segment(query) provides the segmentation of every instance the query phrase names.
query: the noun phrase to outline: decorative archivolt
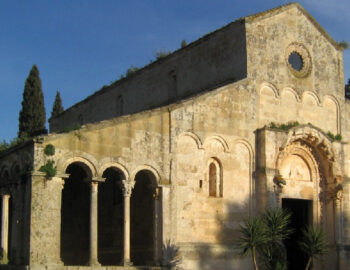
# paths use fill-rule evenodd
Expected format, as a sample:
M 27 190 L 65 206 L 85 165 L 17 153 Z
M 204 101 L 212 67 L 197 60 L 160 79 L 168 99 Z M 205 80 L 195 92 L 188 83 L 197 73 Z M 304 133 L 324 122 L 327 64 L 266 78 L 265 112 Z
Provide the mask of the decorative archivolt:
M 300 103 L 301 101 L 299 96 L 295 90 L 290 87 L 285 87 L 287 88 L 283 88 L 281 92 L 281 97 L 283 97 L 283 94 L 287 93 L 291 93 L 297 102 Z
M 290 131 L 287 139 L 284 144 L 280 148 L 280 152 L 276 161 L 276 167 L 280 168 L 285 157 L 294 153 L 302 157 L 310 167 L 313 177 L 319 178 L 318 174 L 313 170 L 318 170 L 320 165 L 325 170 L 327 183 L 342 182 L 342 174 L 331 142 L 325 134 L 320 130 L 310 125 L 304 125 L 295 128 Z
M 197 145 L 197 149 L 203 149 L 208 150 L 211 142 L 216 142 L 220 144 L 223 150 L 227 153 L 231 152 L 229 145 L 225 139 L 221 136 L 217 135 L 210 136 L 205 139 L 203 144 L 197 135 L 193 133 L 189 132 L 184 132 L 179 135 L 177 143 L 178 143 L 182 136 L 183 137 L 187 137 L 192 138 L 196 145 Z M 254 152 L 253 148 L 249 142 L 247 140 L 243 139 L 235 139 L 232 145 L 234 145 L 240 143 L 244 145 L 247 149 L 249 153 L 249 157 L 252 162 L 253 162 L 254 158 Z
M 124 179 L 122 180 L 128 180 L 129 178 L 129 173 L 127 169 L 121 164 L 116 162 L 105 162 L 99 167 L 98 172 L 98 176 L 102 177 L 103 174 L 106 169 L 113 168 L 122 172 Z
M 14 176 L 19 174 L 21 169 L 22 169 L 20 162 L 19 162 L 16 160 L 12 165 L 10 170 L 11 176 Z
M 338 101 L 335 97 L 331 95 L 327 95 L 323 96 L 322 101 L 321 99 L 315 92 L 311 91 L 303 91 L 301 98 L 298 94 L 296 90 L 291 87 L 286 87 L 279 91 L 274 85 L 270 83 L 265 82 L 260 85 L 260 87 L 259 94 L 262 95 L 264 91 L 267 92 L 273 93 L 273 96 L 277 99 L 281 98 L 283 95 L 283 93 L 291 93 L 295 98 L 297 102 L 304 102 L 305 98 L 307 97 L 312 98 L 315 104 L 319 106 L 323 106 L 326 100 L 328 99 L 334 102 L 334 103 L 339 113 L 340 106 Z
M 254 160 L 255 160 L 253 147 L 251 145 L 247 140 L 243 139 L 237 139 L 234 141 L 234 145 L 239 144 L 240 144 L 244 145 L 247 149 L 249 154 L 249 158 L 252 165 L 253 165 Z
M 334 106 L 335 111 L 337 119 L 337 128 L 338 134 L 340 131 L 340 105 L 337 99 L 333 96 L 329 95 L 325 95 L 323 98 L 323 104 L 322 102 L 323 107 L 329 107 L 329 103 L 327 106 L 327 102 L 330 103 L 331 107 Z M 332 109 L 334 108 L 329 108 Z
M 199 137 L 195 134 L 191 132 L 185 132 L 181 133 L 178 137 L 177 143 L 179 143 L 179 140 L 184 137 L 188 137 L 192 139 L 195 143 L 197 147 L 197 149 L 202 149 L 203 147 L 202 143 Z
M 10 164 L 6 162 L 7 163 L 2 163 L 1 167 L 0 168 L 0 182 L 2 182 L 7 181 L 10 177 Z
M 262 94 L 264 90 L 269 90 L 267 91 L 273 92 L 273 94 L 276 99 L 279 98 L 279 94 L 277 89 L 274 85 L 270 83 L 265 82 L 260 85 L 260 94 Z
M 321 106 L 320 98 L 313 92 L 311 91 L 304 91 L 302 95 L 302 102 L 305 102 L 305 99 L 309 97 L 310 98 L 311 98 L 314 103 L 318 106 Z
M 326 101 L 329 100 L 334 103 L 334 104 L 338 111 L 340 108 L 340 106 L 338 101 L 334 96 L 330 95 L 325 95 L 323 98 L 323 103 L 324 105 Z
M 87 159 L 79 156 L 75 156 L 77 157 L 72 157 L 58 162 L 57 167 L 60 172 L 66 172 L 68 166 L 74 163 L 78 163 L 82 164 L 84 169 L 88 175 L 92 177 L 96 177 L 97 175 L 96 165 L 94 163 Z
M 221 136 L 215 135 L 213 136 L 211 136 L 205 139 L 203 146 L 204 149 L 208 149 L 210 147 L 210 143 L 214 141 L 219 143 L 222 147 L 224 151 L 225 152 L 229 152 L 229 148 L 227 143 Z
M 320 178 L 318 167 L 318 164 L 315 158 L 312 153 L 312 149 L 306 144 L 304 144 L 300 141 L 295 141 L 287 146 L 279 155 L 277 161 L 276 167 L 281 171 L 282 167 L 283 169 L 284 162 L 287 158 L 294 155 L 300 157 L 307 165 L 309 169 L 311 180 L 314 181 L 319 180 Z
M 136 174 L 143 170 L 151 172 L 153 176 L 154 176 L 157 183 L 159 184 L 161 183 L 161 179 L 160 175 L 156 169 L 149 165 L 143 165 L 139 166 L 132 172 L 130 177 L 130 181 L 135 181 Z

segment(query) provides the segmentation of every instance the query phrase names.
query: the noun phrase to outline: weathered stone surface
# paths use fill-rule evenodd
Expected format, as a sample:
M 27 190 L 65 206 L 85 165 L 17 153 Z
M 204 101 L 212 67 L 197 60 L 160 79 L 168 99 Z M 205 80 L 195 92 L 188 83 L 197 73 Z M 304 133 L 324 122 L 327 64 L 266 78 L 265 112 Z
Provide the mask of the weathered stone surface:
M 39 269 L 137 269 L 129 263 L 129 259 L 140 265 L 138 269 L 159 269 L 144 265 L 169 265 L 170 261 L 180 258 L 182 269 L 253 269 L 250 260 L 241 257 L 235 249 L 239 236 L 238 229 L 244 219 L 262 212 L 268 207 L 282 207 L 287 200 L 309 201 L 308 222 L 325 229 L 331 252 L 325 258 L 327 269 L 345 269 L 350 262 L 350 149 L 347 143 L 350 137 L 350 128 L 347 119 L 349 104 L 344 98 L 344 92 L 341 49 L 298 4 L 290 4 L 283 7 L 241 19 L 211 34 L 166 58 L 143 69 L 133 76 L 98 93 L 67 110 L 62 116 L 51 121 L 53 131 L 76 124 L 78 119 L 88 124 L 68 133 L 50 134 L 39 141 L 14 149 L 0 157 L 0 191 L 13 196 L 12 235 L 10 248 L 10 263 L 14 268 L 24 265 Z M 111 190 L 106 189 L 98 199 L 99 189 L 94 189 L 92 207 L 86 206 L 85 213 L 90 213 L 90 221 L 84 223 L 84 215 L 72 224 L 72 233 L 89 232 L 95 248 L 89 253 L 96 260 L 96 242 L 98 251 L 97 260 L 103 252 L 104 265 L 71 265 L 67 266 L 62 263 L 61 210 L 63 181 L 79 181 L 82 188 L 86 181 L 96 181 L 103 185 L 104 178 Z M 54 161 L 59 173 L 51 179 L 37 172 L 49 159 Z M 98 216 L 106 231 L 96 233 L 96 208 L 96 203 L 104 199 L 104 215 Z M 291 52 L 299 53 L 304 61 L 301 71 L 294 70 L 288 59 Z M 28 159 L 34 172 L 28 179 L 20 181 L 15 172 L 25 168 Z M 83 191 L 73 188 L 75 182 L 67 186 L 67 197 L 84 199 Z M 44 149 L 47 144 L 55 145 L 55 156 L 45 156 Z M 115 111 L 121 92 L 124 100 L 125 111 Z M 128 267 L 110 265 L 118 254 Z M 331 139 L 327 133 L 342 134 L 342 141 Z M 298 121 L 298 125 L 291 127 L 281 126 Z M 111 221 L 106 216 L 106 212 L 116 219 Z M 90 204 L 82 203 L 74 206 L 83 207 Z M 25 244 L 19 244 L 22 236 Z M 104 241 L 96 240 L 100 235 Z

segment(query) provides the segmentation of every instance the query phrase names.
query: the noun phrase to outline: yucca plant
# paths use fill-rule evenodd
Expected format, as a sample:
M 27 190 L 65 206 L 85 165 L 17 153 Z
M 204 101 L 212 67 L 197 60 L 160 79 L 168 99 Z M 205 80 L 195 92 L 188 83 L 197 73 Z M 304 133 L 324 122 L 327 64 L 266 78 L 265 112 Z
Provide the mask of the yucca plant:
M 245 225 L 241 225 L 239 231 L 241 235 L 239 241 L 238 248 L 242 250 L 242 254 L 245 255 L 250 251 L 254 265 L 254 270 L 258 270 L 257 259 L 257 249 L 259 249 L 268 242 L 268 238 L 266 232 L 266 227 L 261 218 L 259 217 L 253 217 L 243 223 Z
M 266 212 L 262 218 L 265 225 L 267 229 L 266 232 L 268 239 L 267 244 L 259 249 L 259 253 L 263 262 L 264 262 L 266 269 L 277 270 L 287 269 L 286 256 L 286 251 L 284 245 L 282 241 L 289 237 L 293 230 L 289 226 L 291 217 L 291 213 L 289 211 L 277 208 L 266 210 Z
M 313 260 L 313 259 L 318 257 L 326 253 L 327 251 L 327 247 L 326 236 L 324 232 L 322 230 L 312 226 L 302 230 L 302 237 L 301 241 L 298 242 L 302 251 L 309 257 L 305 270 L 311 269 L 310 267 Z

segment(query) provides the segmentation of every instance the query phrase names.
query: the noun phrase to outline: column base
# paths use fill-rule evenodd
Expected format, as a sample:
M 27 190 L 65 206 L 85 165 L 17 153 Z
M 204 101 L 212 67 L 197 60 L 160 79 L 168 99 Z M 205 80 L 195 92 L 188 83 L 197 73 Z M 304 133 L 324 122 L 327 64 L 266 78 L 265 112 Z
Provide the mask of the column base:
M 121 264 L 123 266 L 131 266 L 134 264 L 130 261 L 122 261 Z
M 97 261 L 90 261 L 88 264 L 88 266 L 101 266 L 101 264 Z

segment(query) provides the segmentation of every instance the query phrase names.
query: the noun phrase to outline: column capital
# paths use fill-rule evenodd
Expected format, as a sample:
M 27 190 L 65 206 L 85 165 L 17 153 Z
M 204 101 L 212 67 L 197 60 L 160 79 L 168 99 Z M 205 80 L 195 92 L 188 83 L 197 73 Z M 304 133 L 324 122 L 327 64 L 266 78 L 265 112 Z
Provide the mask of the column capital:
M 132 181 L 122 180 L 121 183 L 122 181 L 121 185 L 120 185 L 124 196 L 130 197 L 132 192 L 132 188 L 133 189 L 136 182 L 134 181 Z
M 94 177 L 90 178 L 85 178 L 83 181 L 86 183 L 92 185 L 90 186 L 95 186 L 96 184 L 96 186 L 101 183 L 104 183 L 106 180 L 106 178 L 98 177 Z
M 156 186 L 152 186 L 154 187 L 153 197 L 156 201 L 157 200 L 160 198 L 161 188 L 162 187 Z
M 93 183 L 98 183 L 96 184 L 103 183 L 106 181 L 106 178 L 100 177 L 95 176 L 97 177 L 92 177 L 92 179 L 90 181 Z

